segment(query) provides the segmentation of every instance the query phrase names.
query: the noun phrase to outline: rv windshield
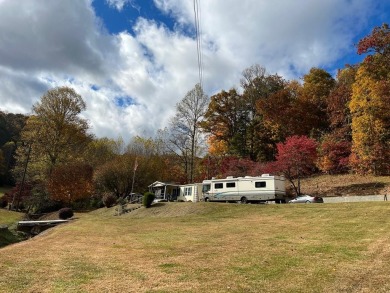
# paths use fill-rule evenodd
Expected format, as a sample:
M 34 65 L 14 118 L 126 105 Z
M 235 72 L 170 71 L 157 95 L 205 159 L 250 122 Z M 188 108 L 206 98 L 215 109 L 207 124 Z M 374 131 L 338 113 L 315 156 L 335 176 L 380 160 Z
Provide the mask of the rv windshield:
M 211 187 L 211 184 L 204 184 L 202 190 L 203 193 L 205 193 L 209 191 L 210 191 Z

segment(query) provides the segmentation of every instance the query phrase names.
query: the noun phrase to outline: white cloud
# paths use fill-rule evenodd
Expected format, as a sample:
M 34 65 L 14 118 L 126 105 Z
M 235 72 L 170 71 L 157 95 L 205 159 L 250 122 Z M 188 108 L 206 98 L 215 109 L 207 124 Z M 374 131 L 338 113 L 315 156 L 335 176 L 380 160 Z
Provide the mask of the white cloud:
M 135 9 L 139 11 L 140 11 L 140 6 L 136 4 L 136 1 L 132 0 L 106 0 L 109 6 L 113 7 L 119 11 L 122 11 L 125 5 L 129 5 Z
M 153 20 L 140 18 L 134 21 L 134 35 L 124 31 L 116 35 L 109 35 L 104 28 L 103 20 L 97 18 L 91 5 L 92 0 L 45 1 L 28 0 L 0 0 L 0 104 L 0 110 L 28 113 L 46 90 L 54 86 L 70 85 L 87 101 L 87 111 L 83 115 L 89 119 L 93 131 L 98 137 L 105 136 L 114 138 L 121 136 L 127 141 L 134 135 L 153 135 L 158 128 L 163 128 L 174 113 L 175 105 L 198 81 L 196 41 L 187 34 L 192 28 L 194 18 L 192 1 L 172 0 L 154 0 L 155 5 L 165 14 L 175 19 L 176 24 L 173 31 Z M 289 79 L 302 76 L 313 66 L 332 66 L 346 54 L 354 54 L 353 41 L 374 12 L 366 7 L 373 7 L 373 0 L 330 0 L 324 1 L 302 0 L 242 0 L 202 1 L 201 16 L 203 42 L 204 82 L 205 90 L 209 94 L 238 85 L 242 70 L 256 63 L 266 67 L 269 73 L 278 73 Z M 144 0 L 106 0 L 113 7 L 121 11 L 126 4 L 135 7 Z M 119 107 L 116 102 L 119 97 L 129 97 L 135 104 Z

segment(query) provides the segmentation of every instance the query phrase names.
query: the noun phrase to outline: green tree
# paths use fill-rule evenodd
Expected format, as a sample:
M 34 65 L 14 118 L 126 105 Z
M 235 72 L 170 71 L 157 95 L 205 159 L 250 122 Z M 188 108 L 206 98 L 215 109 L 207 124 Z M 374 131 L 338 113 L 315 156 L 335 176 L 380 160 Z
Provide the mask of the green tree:
M 20 140 L 20 134 L 22 129 L 25 125 L 27 118 L 27 116 L 20 114 L 7 113 L 0 111 L 0 149 L 3 153 L 3 157 L 4 168 L 2 174 L 0 174 L 0 185 L 5 184 L 14 185 L 15 183 L 12 177 L 11 171 L 15 165 L 15 160 L 14 158 L 17 144 Z

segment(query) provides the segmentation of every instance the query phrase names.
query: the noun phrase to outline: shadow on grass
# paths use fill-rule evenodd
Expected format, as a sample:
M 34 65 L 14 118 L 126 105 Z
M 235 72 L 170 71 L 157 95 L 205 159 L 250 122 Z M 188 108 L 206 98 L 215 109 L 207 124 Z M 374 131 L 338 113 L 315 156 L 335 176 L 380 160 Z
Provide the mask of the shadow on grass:
M 375 195 L 380 194 L 381 190 L 386 186 L 383 182 L 372 182 L 370 183 L 352 184 L 350 185 L 335 187 L 330 190 L 330 193 L 332 193 L 337 196 L 344 195 L 358 195 L 356 196 L 362 195 L 360 196 L 367 195 Z
M 23 237 L 20 235 L 16 235 L 9 230 L 7 229 L 0 229 L 0 248 L 7 246 L 7 245 L 19 242 L 25 240 L 25 237 Z
M 157 202 L 159 203 L 154 203 L 148 208 L 154 208 L 164 206 L 167 204 L 164 202 Z

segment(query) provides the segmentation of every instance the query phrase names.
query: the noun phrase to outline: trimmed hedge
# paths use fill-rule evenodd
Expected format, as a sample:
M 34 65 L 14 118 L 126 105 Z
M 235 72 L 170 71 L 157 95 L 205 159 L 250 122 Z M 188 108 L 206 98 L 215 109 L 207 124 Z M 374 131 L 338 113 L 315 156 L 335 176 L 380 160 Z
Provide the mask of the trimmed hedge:
M 74 214 L 72 209 L 70 208 L 63 208 L 59 210 L 59 218 L 63 220 L 69 219 L 69 218 L 73 217 Z
M 149 208 L 153 202 L 155 198 L 155 194 L 150 192 L 146 192 L 143 197 L 143 205 L 147 208 Z
M 102 199 L 103 203 L 105 207 L 109 208 L 115 205 L 117 201 L 117 197 L 114 194 L 108 193 L 104 195 Z

